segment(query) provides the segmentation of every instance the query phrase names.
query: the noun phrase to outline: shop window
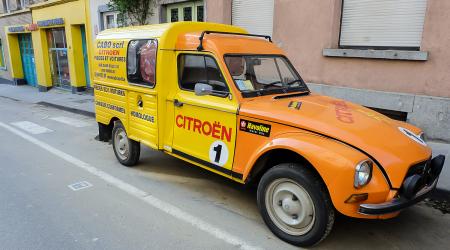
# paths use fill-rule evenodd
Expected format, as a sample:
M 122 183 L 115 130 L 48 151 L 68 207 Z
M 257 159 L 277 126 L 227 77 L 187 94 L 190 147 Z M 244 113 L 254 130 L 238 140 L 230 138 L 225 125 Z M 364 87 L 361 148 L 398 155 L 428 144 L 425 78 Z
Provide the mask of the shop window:
M 212 57 L 203 55 L 195 55 L 185 54 L 179 56 L 178 61 L 179 84 L 181 89 L 190 91 L 194 91 L 196 83 L 201 83 L 207 84 L 212 86 L 214 91 L 228 92 L 229 91 L 228 87 L 220 70 L 216 62 Z
M 0 69 L 5 70 L 6 68 L 6 66 L 4 58 L 4 52 L 3 47 L 2 40 L 0 40 Z
M 157 40 L 132 40 L 129 44 L 127 56 L 127 71 L 128 81 L 132 83 L 140 84 L 153 87 L 156 83 L 156 67 L 157 45 Z
M 71 85 L 69 65 L 67 46 L 66 37 L 64 28 L 52 28 L 47 30 L 47 39 L 49 55 L 50 68 L 52 80 L 53 85 L 59 87 L 69 89 L 71 88 Z

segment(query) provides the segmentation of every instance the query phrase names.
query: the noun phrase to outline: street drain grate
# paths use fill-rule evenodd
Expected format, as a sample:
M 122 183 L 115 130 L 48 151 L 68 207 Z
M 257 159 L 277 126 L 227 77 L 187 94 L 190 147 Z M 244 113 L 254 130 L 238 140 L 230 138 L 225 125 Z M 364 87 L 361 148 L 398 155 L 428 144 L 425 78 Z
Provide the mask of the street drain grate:
M 86 181 L 82 181 L 75 183 L 74 183 L 67 186 L 74 191 L 77 191 L 87 188 L 94 186 L 92 184 Z

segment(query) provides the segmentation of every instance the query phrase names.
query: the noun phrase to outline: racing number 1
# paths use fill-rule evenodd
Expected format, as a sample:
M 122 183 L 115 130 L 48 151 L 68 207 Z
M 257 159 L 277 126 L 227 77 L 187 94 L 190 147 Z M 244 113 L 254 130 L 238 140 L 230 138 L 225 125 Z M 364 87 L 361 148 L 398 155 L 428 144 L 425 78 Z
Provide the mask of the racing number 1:
M 222 166 L 226 164 L 228 160 L 229 154 L 229 152 L 227 146 L 223 141 L 218 140 L 214 142 L 210 145 L 209 152 L 209 156 L 210 162 L 216 164 L 214 165 Z
M 216 152 L 215 160 L 213 160 L 217 163 L 219 163 L 222 149 L 222 145 L 220 144 L 218 144 L 218 145 L 214 147 L 214 151 Z

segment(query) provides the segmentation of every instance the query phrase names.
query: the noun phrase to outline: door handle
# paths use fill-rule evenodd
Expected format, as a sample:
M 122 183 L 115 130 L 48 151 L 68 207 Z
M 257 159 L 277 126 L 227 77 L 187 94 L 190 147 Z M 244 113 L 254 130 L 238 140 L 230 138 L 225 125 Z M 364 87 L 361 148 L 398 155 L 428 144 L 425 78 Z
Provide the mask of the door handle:
M 174 99 L 174 105 L 177 107 L 182 107 L 183 106 L 183 102 L 181 102 L 177 99 Z
M 137 106 L 142 108 L 143 107 L 143 103 L 142 99 L 138 99 L 137 104 Z

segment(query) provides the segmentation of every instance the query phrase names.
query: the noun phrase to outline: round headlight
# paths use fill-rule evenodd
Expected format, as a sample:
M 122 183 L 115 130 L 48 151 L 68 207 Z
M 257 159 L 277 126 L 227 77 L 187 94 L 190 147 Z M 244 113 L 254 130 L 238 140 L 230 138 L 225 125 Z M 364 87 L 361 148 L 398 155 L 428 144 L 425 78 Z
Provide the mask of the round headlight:
M 366 185 L 367 185 L 371 178 L 373 162 L 370 160 L 365 160 L 359 163 L 358 163 L 355 169 L 354 183 L 354 187 L 356 188 L 360 188 Z

